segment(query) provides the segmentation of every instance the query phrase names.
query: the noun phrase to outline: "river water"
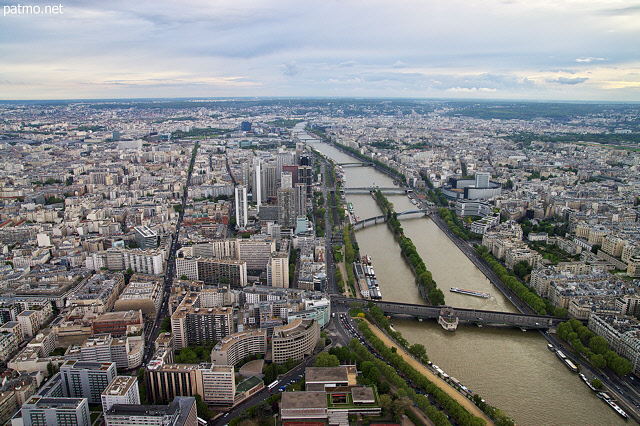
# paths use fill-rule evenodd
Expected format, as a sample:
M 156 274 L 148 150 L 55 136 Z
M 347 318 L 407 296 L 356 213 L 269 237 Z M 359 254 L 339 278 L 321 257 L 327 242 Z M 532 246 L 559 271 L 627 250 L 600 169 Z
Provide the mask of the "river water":
M 436 322 L 394 319 L 394 327 L 411 343 L 421 343 L 426 347 L 430 360 L 493 405 L 503 410 L 520 425 L 615 425 L 627 423 L 602 401 L 547 348 L 546 341 L 538 332 L 461 325 L 454 333 L 444 331 Z M 427 267 L 444 293 L 447 304 L 455 307 L 517 312 L 515 308 L 485 277 L 430 219 L 423 217 L 400 219 L 406 236 L 411 238 Z M 416 304 L 423 304 L 411 271 L 401 255 L 400 249 L 391 232 L 384 223 L 357 231 L 356 236 L 361 254 L 370 254 L 384 300 Z M 392 179 L 371 167 L 346 168 L 346 188 L 370 186 L 374 183 L 382 187 L 392 186 Z M 348 201 L 353 203 L 356 215 L 363 219 L 379 215 L 380 210 L 371 195 L 347 194 Z M 313 142 L 311 146 L 338 162 L 354 162 L 353 158 L 325 143 Z M 490 300 L 448 292 L 452 286 L 492 293 Z M 403 195 L 388 195 L 397 212 L 416 207 Z

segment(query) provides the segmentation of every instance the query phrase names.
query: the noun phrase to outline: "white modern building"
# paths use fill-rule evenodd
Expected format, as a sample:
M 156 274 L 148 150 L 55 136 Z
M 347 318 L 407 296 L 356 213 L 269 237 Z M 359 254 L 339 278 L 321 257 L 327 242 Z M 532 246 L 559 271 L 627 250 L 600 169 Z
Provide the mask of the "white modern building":
M 131 404 L 140 405 L 140 400 L 139 389 L 136 376 L 117 376 L 104 391 L 101 396 L 103 412 L 107 412 L 114 404 Z

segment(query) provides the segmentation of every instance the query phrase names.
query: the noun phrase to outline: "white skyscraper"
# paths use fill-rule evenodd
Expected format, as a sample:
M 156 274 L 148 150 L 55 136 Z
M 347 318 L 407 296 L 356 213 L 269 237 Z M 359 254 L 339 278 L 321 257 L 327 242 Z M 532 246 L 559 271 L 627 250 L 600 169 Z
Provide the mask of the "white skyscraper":
M 240 185 L 235 187 L 235 199 L 236 221 L 237 226 L 242 228 L 246 227 L 248 220 L 248 214 L 247 193 L 246 186 Z

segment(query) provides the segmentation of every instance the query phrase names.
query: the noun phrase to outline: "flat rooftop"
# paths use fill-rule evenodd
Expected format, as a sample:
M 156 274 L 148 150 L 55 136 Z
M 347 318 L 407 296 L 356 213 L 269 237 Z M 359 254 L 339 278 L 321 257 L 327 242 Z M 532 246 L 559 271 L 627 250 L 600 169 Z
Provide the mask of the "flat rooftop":
M 130 376 L 117 376 L 107 387 L 103 392 L 102 395 L 109 396 L 122 396 L 126 395 L 126 394 L 136 381 L 136 377 Z
M 291 409 L 320 409 L 328 407 L 327 396 L 327 392 L 322 391 L 322 392 L 282 392 L 281 408 L 282 410 Z
M 307 367 L 305 370 L 305 383 L 325 383 L 348 382 L 348 371 L 346 366 L 340 366 L 338 367 Z

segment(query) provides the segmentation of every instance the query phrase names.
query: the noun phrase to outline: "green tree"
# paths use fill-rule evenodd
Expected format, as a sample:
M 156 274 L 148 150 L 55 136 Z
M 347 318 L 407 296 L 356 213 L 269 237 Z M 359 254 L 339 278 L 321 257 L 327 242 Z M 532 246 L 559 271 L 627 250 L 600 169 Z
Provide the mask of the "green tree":
M 591 363 L 596 367 L 599 368 L 603 368 L 605 367 L 607 363 L 602 354 L 593 354 L 590 358 Z
M 340 362 L 337 356 L 326 352 L 321 352 L 316 358 L 314 363 L 314 367 L 336 367 L 340 365 Z
M 127 267 L 126 274 L 129 275 L 133 275 L 134 273 L 133 269 L 130 266 L 128 269 Z
M 379 396 L 379 403 L 382 410 L 386 411 L 390 409 L 392 403 L 392 399 L 390 395 L 386 394 L 383 394 Z
M 594 353 L 599 354 L 603 354 L 607 351 L 609 347 L 608 343 L 603 337 L 599 336 L 593 336 L 589 341 L 589 347 Z
M 187 276 L 183 274 L 183 275 L 180 276 L 180 280 L 188 280 L 188 277 Z
M 160 329 L 161 332 L 171 332 L 171 317 L 169 316 L 167 316 L 163 318 Z
M 599 389 L 601 389 L 603 386 L 603 384 L 601 380 L 597 379 L 593 379 L 591 382 L 591 384 L 594 388 Z
M 208 405 L 203 401 L 201 396 L 199 394 L 195 394 L 196 405 L 197 411 L 197 416 L 202 418 L 205 419 L 209 419 L 213 417 L 213 415 L 209 409 Z

